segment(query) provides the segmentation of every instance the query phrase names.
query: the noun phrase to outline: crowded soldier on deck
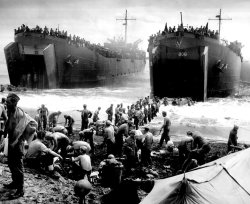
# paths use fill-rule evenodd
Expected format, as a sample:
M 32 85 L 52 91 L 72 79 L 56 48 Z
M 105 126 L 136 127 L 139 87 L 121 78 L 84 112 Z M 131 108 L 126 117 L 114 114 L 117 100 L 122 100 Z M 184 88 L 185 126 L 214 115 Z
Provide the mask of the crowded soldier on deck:
M 163 32 L 159 30 L 156 34 L 150 36 L 149 41 L 150 43 L 157 44 L 157 42 L 165 37 L 165 36 L 173 34 L 176 36 L 180 36 L 179 35 L 183 36 L 184 34 L 185 33 L 192 34 L 198 39 L 204 39 L 204 37 L 210 38 L 214 39 L 219 40 L 219 33 L 217 29 L 216 31 L 208 29 L 208 24 L 207 22 L 206 26 L 202 26 L 194 28 L 193 26 L 184 26 L 179 25 L 177 29 L 174 25 L 174 27 L 168 27 L 166 22 L 165 28 L 164 26 Z M 225 45 L 239 56 L 241 57 L 241 60 L 243 60 L 241 50 L 244 46 L 239 42 L 236 41 L 228 43 L 226 40 L 221 40 L 224 41 Z
M 68 34 L 68 32 L 63 30 L 59 30 L 59 28 L 54 29 L 50 29 L 46 26 L 43 28 L 37 25 L 35 28 L 30 28 L 26 25 L 22 24 L 21 26 L 14 30 L 15 35 L 22 34 L 27 35 L 30 33 L 40 34 L 40 37 L 44 38 L 48 36 L 55 38 L 67 40 L 67 43 L 74 46 L 79 47 L 86 47 L 91 50 L 94 51 L 98 52 L 100 55 L 111 58 L 116 58 L 137 59 L 145 59 L 146 55 L 145 52 L 139 50 L 132 44 L 127 44 L 125 50 L 123 51 L 118 48 L 113 47 L 113 49 L 108 49 L 101 45 L 92 43 L 86 40 L 85 39 L 75 35 Z M 117 40 L 119 41 L 114 41 L 112 42 L 118 45 L 121 43 L 124 43 L 124 40 Z

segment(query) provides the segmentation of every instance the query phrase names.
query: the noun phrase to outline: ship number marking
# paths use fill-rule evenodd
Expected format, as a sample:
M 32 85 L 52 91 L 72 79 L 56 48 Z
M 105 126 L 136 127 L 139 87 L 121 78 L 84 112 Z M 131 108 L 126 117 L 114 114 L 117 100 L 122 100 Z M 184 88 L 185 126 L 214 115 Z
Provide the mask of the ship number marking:
M 180 49 L 181 48 L 182 40 L 181 39 L 177 39 L 176 43 L 176 47 Z
M 178 55 L 179 57 L 183 56 L 186 57 L 187 56 L 187 52 L 179 52 Z

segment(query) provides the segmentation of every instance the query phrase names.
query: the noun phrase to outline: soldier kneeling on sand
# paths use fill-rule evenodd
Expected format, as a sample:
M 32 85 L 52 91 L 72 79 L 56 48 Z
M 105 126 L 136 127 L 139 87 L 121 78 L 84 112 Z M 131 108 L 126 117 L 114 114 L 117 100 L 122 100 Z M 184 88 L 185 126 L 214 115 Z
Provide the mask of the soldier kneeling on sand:
M 88 179 L 90 182 L 90 175 L 92 170 L 91 159 L 89 155 L 87 153 L 88 150 L 86 146 L 81 146 L 80 149 L 80 155 L 74 158 L 75 157 L 72 157 L 73 167 L 73 175 L 78 179 L 76 180 L 84 179 L 86 175 Z
M 182 170 L 184 171 L 189 167 L 190 163 L 190 161 L 193 161 L 193 159 L 197 160 L 197 164 L 200 165 L 204 164 L 206 159 L 207 154 L 209 153 L 211 149 L 210 145 L 198 132 L 194 133 L 188 130 L 187 135 L 192 137 L 193 139 L 192 149 L 188 157 L 184 163 L 183 166 Z
M 32 168 L 38 169 L 41 170 L 49 171 L 50 175 L 56 177 L 60 176 L 54 170 L 54 157 L 57 157 L 61 159 L 63 158 L 60 155 L 53 151 L 49 148 L 43 143 L 45 139 L 45 135 L 46 135 L 45 131 L 39 131 L 37 134 L 37 138 L 30 143 L 26 154 L 25 157 L 25 161 L 26 165 Z
M 80 155 L 81 153 L 80 148 L 84 146 L 85 148 L 86 146 L 86 152 L 88 155 L 91 150 L 91 148 L 88 142 L 82 141 L 73 141 L 68 145 L 67 150 L 67 157 L 76 157 Z
M 99 166 L 99 175 L 101 179 L 101 184 L 105 187 L 109 187 L 113 188 L 120 184 L 122 175 L 123 165 L 123 164 L 114 157 L 115 156 L 111 154 L 107 156 L 109 157 L 108 158 L 102 161 Z

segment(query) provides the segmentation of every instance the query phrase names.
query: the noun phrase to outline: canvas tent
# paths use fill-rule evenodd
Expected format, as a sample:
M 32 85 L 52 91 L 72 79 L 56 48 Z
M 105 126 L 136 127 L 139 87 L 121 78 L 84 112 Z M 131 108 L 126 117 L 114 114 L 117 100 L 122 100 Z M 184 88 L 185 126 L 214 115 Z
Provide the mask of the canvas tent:
M 227 156 L 201 166 L 190 172 L 172 177 L 155 181 L 155 184 L 151 192 L 142 200 L 141 204 L 250 204 L 250 148 Z

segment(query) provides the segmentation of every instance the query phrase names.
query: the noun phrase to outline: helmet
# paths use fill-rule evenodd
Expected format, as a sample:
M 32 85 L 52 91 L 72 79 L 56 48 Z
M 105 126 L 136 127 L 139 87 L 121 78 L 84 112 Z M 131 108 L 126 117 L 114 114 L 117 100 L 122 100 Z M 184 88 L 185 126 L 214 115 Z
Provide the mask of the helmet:
M 173 141 L 169 140 L 166 145 L 167 149 L 168 147 L 173 148 L 174 146 L 174 145 Z
M 115 158 L 113 154 L 109 154 L 108 157 L 108 159 L 114 159 Z

